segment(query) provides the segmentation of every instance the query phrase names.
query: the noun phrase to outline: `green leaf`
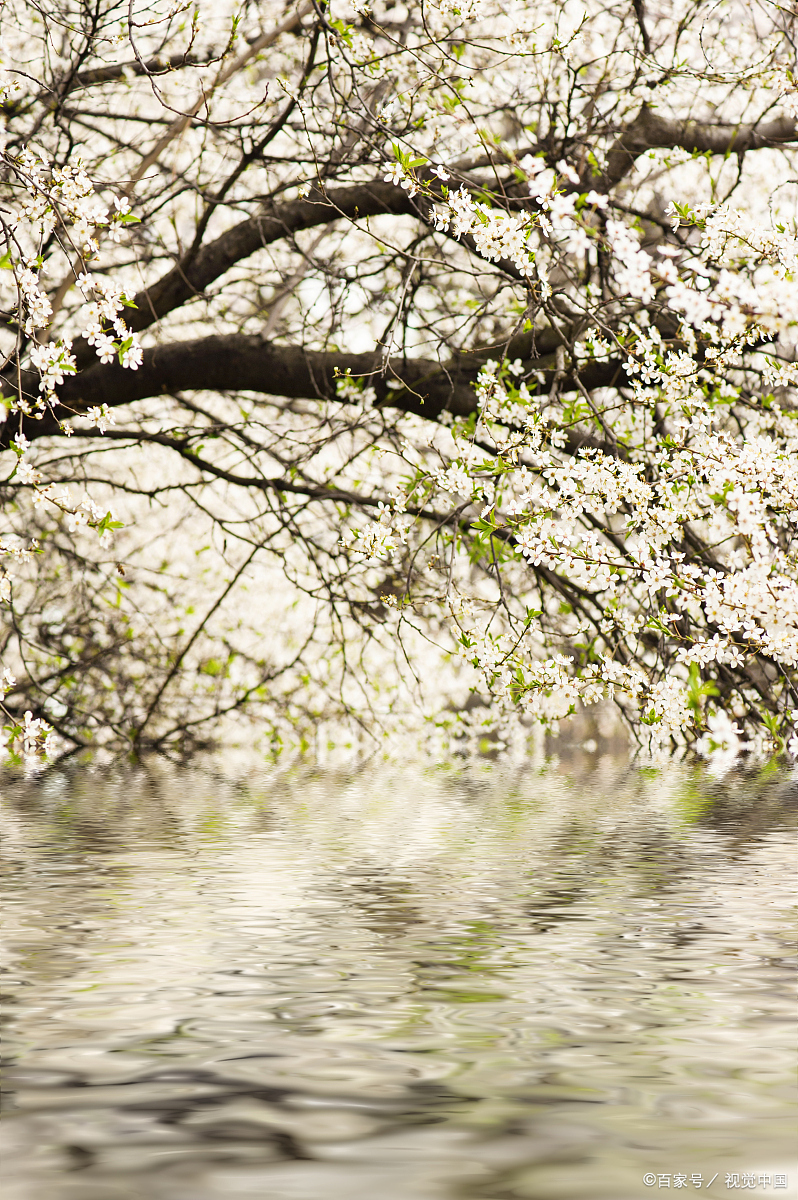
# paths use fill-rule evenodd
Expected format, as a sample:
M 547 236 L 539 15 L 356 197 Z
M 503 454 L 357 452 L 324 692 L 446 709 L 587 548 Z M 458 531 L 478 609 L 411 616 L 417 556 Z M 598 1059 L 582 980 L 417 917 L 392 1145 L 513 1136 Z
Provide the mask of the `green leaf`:
M 701 712 L 703 697 L 718 696 L 720 691 L 712 680 L 702 681 L 699 668 L 695 662 L 690 665 L 688 686 L 687 690 L 688 696 L 688 705 L 697 716 Z
M 118 520 L 114 520 L 109 510 L 98 524 L 96 528 L 99 536 L 108 530 L 116 530 L 124 527 L 124 523 Z

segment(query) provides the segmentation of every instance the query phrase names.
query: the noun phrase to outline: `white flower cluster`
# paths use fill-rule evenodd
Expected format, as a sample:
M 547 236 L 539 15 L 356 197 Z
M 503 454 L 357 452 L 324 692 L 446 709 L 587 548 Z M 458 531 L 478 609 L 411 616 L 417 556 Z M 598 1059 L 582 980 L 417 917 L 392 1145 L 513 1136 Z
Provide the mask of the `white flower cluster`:
M 430 217 L 437 231 L 449 231 L 457 240 L 466 234 L 470 235 L 478 253 L 489 261 L 498 262 L 504 260 L 510 261 L 522 275 L 532 278 L 535 274 L 535 254 L 528 244 L 528 234 L 535 221 L 527 215 L 515 216 L 493 208 L 473 199 L 465 187 L 461 186 L 457 191 L 450 193 L 444 203 L 431 210 Z
M 89 425 L 97 428 L 101 434 L 104 434 L 109 426 L 115 424 L 115 419 L 113 414 L 109 409 L 107 403 L 104 403 L 100 406 L 93 406 L 88 409 L 85 415 L 85 419 Z
M 386 166 L 385 170 L 384 181 L 392 183 L 401 187 L 407 192 L 411 198 L 418 194 L 420 190 L 419 186 L 413 175 L 405 171 L 401 164 L 397 162 Z
M 130 218 L 127 201 L 116 201 L 114 217 L 110 220 L 81 164 L 49 169 L 45 155 L 26 147 L 17 157 L 3 156 L 19 195 L 17 211 L 3 213 L 5 248 L 3 264 L 12 279 L 15 296 L 9 305 L 23 331 L 33 339 L 29 351 L 30 365 L 39 373 L 39 400 L 35 404 L 22 392 L 5 398 L 6 407 L 25 416 L 41 416 L 47 404 L 56 402 L 56 390 L 77 368 L 69 336 L 50 341 L 36 340 L 52 321 L 53 307 L 41 284 L 42 265 L 24 247 L 34 245 L 58 227 L 60 234 L 79 242 L 80 255 L 97 252 L 96 229 L 109 224 L 115 232 Z M 135 370 L 142 362 L 142 347 L 119 315 L 127 299 L 114 282 L 82 272 L 77 283 L 89 303 L 84 333 L 104 363 L 116 355 L 123 366 Z M 28 488 L 34 509 L 48 503 L 64 515 L 70 533 L 89 526 L 98 529 L 102 546 L 109 546 L 118 523 L 113 513 L 99 507 L 88 496 L 75 505 L 68 490 L 42 480 L 42 472 L 28 460 L 29 438 L 18 432 L 10 446 L 17 459 L 8 481 Z M 11 601 L 15 566 L 29 561 L 39 546 L 34 539 L 25 544 L 0 538 L 0 602 Z M 13 735 L 25 748 L 45 743 L 45 724 L 29 716 Z M 113 420 L 107 404 L 89 409 L 84 419 L 104 433 Z M 70 434 L 73 427 L 63 422 L 63 433 Z M 107 322 L 112 327 L 115 338 L 104 329 Z
M 109 363 L 117 356 L 123 368 L 137 370 L 143 360 L 143 351 L 137 335 L 131 331 L 119 315 L 127 300 L 122 288 L 112 281 L 89 273 L 81 273 L 78 278 L 78 285 L 88 303 L 82 335 L 95 350 L 102 363 Z M 116 336 L 112 336 L 106 328 L 106 322 L 110 323 Z
M 522 276 L 529 278 L 540 277 L 545 280 L 545 273 L 535 267 L 535 251 L 529 244 L 529 235 L 538 219 L 528 214 L 517 216 L 492 207 L 484 202 L 474 200 L 464 185 L 455 191 L 444 190 L 444 199 L 433 197 L 436 203 L 429 211 L 430 222 L 438 232 L 449 232 L 457 241 L 466 234 L 471 238 L 478 253 L 488 261 L 497 262 L 505 260 L 511 262 Z M 386 166 L 385 181 L 401 186 L 411 197 L 419 194 L 423 187 L 411 170 L 397 162 Z M 443 182 L 449 179 L 449 173 L 442 166 L 432 166 L 432 173 Z M 425 194 L 430 195 L 430 188 L 424 187 Z
M 753 219 L 747 214 L 727 204 L 699 207 L 689 210 L 689 218 L 693 223 L 702 224 L 702 244 L 709 259 L 720 262 L 729 257 L 738 257 L 740 250 L 749 250 L 758 258 L 772 263 L 778 276 L 782 278 L 789 273 L 795 273 L 798 269 L 798 240 L 785 230 L 779 230 Z
M 60 225 L 69 231 L 69 237 L 83 255 L 90 256 L 98 252 L 97 230 L 111 224 L 113 237 L 118 237 L 118 227 L 130 220 L 130 206 L 126 200 L 115 201 L 113 215 L 96 194 L 94 186 L 80 161 L 60 167 L 50 166 L 46 155 L 32 146 L 25 146 L 16 157 L 3 156 L 21 188 L 18 212 L 7 215 L 6 224 L 14 229 L 21 219 L 38 226 L 45 237 Z
M 357 532 L 351 547 L 356 552 L 363 555 L 368 562 L 375 562 L 390 557 L 396 548 L 398 543 L 393 530 L 379 522 L 372 522 Z
M 717 407 L 697 386 L 709 377 L 691 352 L 667 349 L 657 329 L 628 323 L 624 342 L 639 404 L 666 403 L 671 407 L 667 443 L 644 446 L 645 454 L 622 457 L 586 446 L 576 455 L 561 455 L 551 422 L 561 419 L 559 406 L 545 405 L 518 380 L 523 364 L 489 362 L 481 369 L 476 387 L 480 419 L 473 439 L 492 439 L 503 470 L 489 514 L 500 538 L 511 538 L 521 560 L 564 581 L 582 600 L 581 610 L 559 620 L 560 637 L 571 640 L 587 633 L 621 643 L 620 659 L 602 652 L 579 668 L 570 654 L 542 656 L 543 632 L 535 620 L 505 636 L 455 613 L 465 657 L 477 668 L 494 700 L 548 722 L 559 720 L 575 707 L 620 690 L 636 708 L 653 745 L 694 735 L 713 689 L 699 681 L 718 667 L 746 672 L 752 660 L 769 662 L 786 677 L 798 666 L 798 422 L 771 401 L 760 409 L 749 405 L 745 427 L 725 423 L 726 406 L 738 393 L 724 382 Z M 473 467 L 483 460 L 462 452 L 446 466 L 429 470 L 429 482 L 468 497 L 483 486 Z M 716 745 L 736 753 L 743 743 L 725 719 L 709 710 L 698 747 L 701 754 Z M 685 534 L 699 536 L 713 549 L 708 562 L 686 554 Z M 670 648 L 664 660 L 641 640 L 651 627 L 660 631 Z M 586 351 L 610 352 L 609 343 L 594 330 L 583 336 Z M 792 365 L 772 373 L 792 381 Z M 742 703 L 756 705 L 753 691 Z M 508 595 L 522 585 L 508 582 Z
M 709 274 L 697 274 L 691 279 L 681 278 L 673 261 L 668 259 L 657 264 L 656 271 L 668 284 L 665 291 L 670 307 L 681 315 L 688 324 L 708 337 L 730 341 L 750 331 L 757 337 L 764 332 L 776 337 L 791 318 L 798 300 L 798 283 L 782 277 L 772 268 L 768 268 L 768 277 L 758 279 L 756 286 L 748 275 L 725 268 L 721 269 L 714 280 Z M 709 357 L 717 360 L 720 351 L 710 349 Z
M 397 497 L 393 507 L 379 501 L 377 508 L 378 513 L 377 520 L 370 522 L 362 528 L 353 530 L 339 542 L 342 548 L 364 558 L 368 563 L 375 563 L 391 557 L 400 544 L 404 544 L 407 539 L 407 528 L 396 523 L 396 517 L 403 512 L 406 498 L 403 493 Z
M 22 320 L 21 324 L 26 334 L 33 335 L 37 330 L 48 326 L 52 313 L 52 307 L 49 298 L 42 290 L 39 284 L 39 275 L 34 262 L 27 259 L 22 259 L 16 272 L 16 284 L 19 294 Z
M 5 103 L 21 93 L 22 89 L 20 81 L 16 76 L 11 74 L 0 66 L 0 103 Z
M 97 230 L 108 226 L 115 241 L 119 239 L 122 226 L 132 220 L 128 200 L 115 198 L 113 216 L 96 195 L 91 181 L 80 163 L 51 168 L 44 154 L 28 146 L 16 156 L 3 155 L 4 163 L 16 185 L 18 197 L 17 210 L 3 213 L 5 252 L 2 265 L 12 273 L 15 296 L 10 305 L 26 335 L 38 339 L 29 353 L 32 366 L 39 371 L 42 397 L 38 410 L 55 399 L 55 390 L 76 368 L 70 338 L 63 337 L 47 344 L 38 333 L 48 327 L 53 316 L 52 302 L 41 284 L 43 267 L 24 245 L 36 245 L 58 228 L 60 242 L 71 242 L 81 260 L 98 252 Z M 121 288 L 112 281 L 82 271 L 77 280 L 88 306 L 83 334 L 105 364 L 117 356 L 122 366 L 134 370 L 142 363 L 142 350 L 137 337 L 119 315 L 127 300 Z M 30 415 L 31 404 L 22 394 L 15 396 L 14 407 Z
M 14 576 L 6 563 L 28 563 L 39 547 L 38 541 L 34 538 L 26 545 L 20 545 L 16 541 L 0 537 L 0 602 L 6 602 L 10 601 Z
M 515 215 L 474 199 L 466 187 L 444 192 L 443 198 L 435 197 L 428 217 L 436 231 L 448 233 L 458 240 L 467 234 L 480 255 L 490 262 L 509 261 L 524 278 L 540 280 L 543 300 L 551 294 L 546 259 L 539 246 L 530 244 L 530 235 L 537 229 L 547 236 L 558 253 L 584 257 L 591 253 L 598 233 L 580 210 L 580 205 L 587 212 L 607 209 L 607 198 L 592 190 L 582 196 L 572 188 L 580 183 L 579 174 L 563 159 L 554 170 L 540 158 L 526 155 L 518 166 L 526 175 L 529 194 L 537 203 L 538 213 Z M 647 303 L 654 299 L 655 291 L 651 277 L 649 256 L 640 247 L 637 233 L 621 221 L 609 218 L 606 223 L 606 241 L 615 261 L 614 280 L 619 292 Z M 431 190 L 420 182 L 412 170 L 397 162 L 386 167 L 385 181 L 401 186 L 413 197 L 421 191 L 431 196 Z M 432 171 L 443 181 L 449 178 L 448 172 L 435 166 Z M 571 185 L 571 190 L 558 190 L 564 181 Z
M 649 256 L 640 248 L 638 237 L 635 232 L 622 222 L 609 218 L 606 223 L 606 237 L 614 258 L 613 276 L 615 284 L 619 292 L 636 298 L 647 304 L 654 299 L 655 291 L 651 277 Z
M 700 598 L 707 620 L 718 627 L 725 634 L 740 634 L 746 649 L 759 650 L 775 661 L 787 667 L 798 667 L 798 585 L 795 580 L 779 573 L 769 563 L 759 562 L 724 575 L 707 573 L 702 580 Z
M 71 353 L 72 341 L 68 337 L 53 343 L 34 345 L 31 351 L 31 361 L 40 373 L 39 391 L 46 393 L 49 399 L 54 399 L 55 388 L 63 383 L 65 374 L 74 374 L 76 370 L 75 356 Z
M 475 488 L 475 482 L 464 463 L 460 462 L 454 462 L 444 469 L 432 470 L 430 477 L 440 489 L 452 495 L 457 494 L 470 498 Z
M 0 713 L 4 714 L 8 722 L 0 731 L 0 752 L 19 748 L 25 756 L 47 754 L 52 750 L 54 742 L 52 726 L 42 718 L 34 718 L 30 710 L 26 711 L 21 722 L 16 722 L 2 703 L 0 703 Z M 0 693 L 5 694 L 15 686 L 17 680 L 9 670 L 5 669 L 0 680 Z
M 483 15 L 483 5 L 482 0 L 437 0 L 436 6 L 443 17 L 455 17 L 461 20 L 477 20 Z
M 113 510 L 100 508 L 87 494 L 80 503 L 74 503 L 69 488 L 43 482 L 40 471 L 24 457 L 31 446 L 24 434 L 17 434 L 12 443 L 12 449 L 17 456 L 17 461 L 8 481 L 32 488 L 32 502 L 35 509 L 48 502 L 67 518 L 67 527 L 72 533 L 87 527 L 99 529 L 100 546 L 107 549 L 113 543 L 113 530 L 121 525 Z M 26 545 L 0 537 L 0 602 L 9 603 L 15 578 L 12 565 L 30 562 L 40 545 L 35 538 Z M 113 419 L 106 405 L 88 410 L 86 418 L 103 432 Z

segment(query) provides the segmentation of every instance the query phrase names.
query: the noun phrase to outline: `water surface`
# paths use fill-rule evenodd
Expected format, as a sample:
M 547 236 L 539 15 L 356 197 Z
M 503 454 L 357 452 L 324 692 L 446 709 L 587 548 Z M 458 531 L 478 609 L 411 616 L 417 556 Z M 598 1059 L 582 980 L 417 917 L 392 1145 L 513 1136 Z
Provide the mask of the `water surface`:
M 638 1200 L 654 1194 L 797 1197 L 795 1154 L 795 787 L 784 775 L 716 780 L 692 770 L 630 771 L 605 763 L 589 770 L 368 771 L 356 776 L 291 776 L 233 784 L 202 770 L 62 770 L 4 785 L 3 883 L 5 998 L 4 1200 L 467 1200 Z

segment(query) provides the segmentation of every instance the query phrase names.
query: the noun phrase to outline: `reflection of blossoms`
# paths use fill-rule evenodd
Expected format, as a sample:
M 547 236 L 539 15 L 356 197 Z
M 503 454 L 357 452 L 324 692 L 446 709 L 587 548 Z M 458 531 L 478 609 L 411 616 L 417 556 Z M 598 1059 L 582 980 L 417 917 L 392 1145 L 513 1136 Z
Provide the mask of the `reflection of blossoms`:
M 737 759 L 745 745 L 739 736 L 740 732 L 738 727 L 724 711 L 710 713 L 707 719 L 707 730 L 697 741 L 695 745 L 696 752 L 708 761 L 715 772 L 723 773 L 731 767 Z

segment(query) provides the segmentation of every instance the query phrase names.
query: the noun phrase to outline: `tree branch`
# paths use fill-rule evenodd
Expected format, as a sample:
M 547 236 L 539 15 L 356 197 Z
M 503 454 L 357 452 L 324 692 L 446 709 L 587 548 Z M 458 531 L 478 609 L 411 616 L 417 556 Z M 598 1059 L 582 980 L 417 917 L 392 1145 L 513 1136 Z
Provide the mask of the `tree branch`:
M 403 215 L 421 215 L 404 190 L 391 183 L 374 182 L 340 189 L 327 194 L 314 190 L 310 197 L 287 202 L 269 212 L 264 211 L 235 225 L 209 244 L 198 249 L 192 257 L 187 256 L 159 280 L 135 295 L 136 308 L 127 313 L 127 324 L 138 333 L 197 295 L 234 265 L 269 244 L 307 229 L 331 223 L 343 217 L 351 221 L 380 214 Z
M 21 426 L 28 440 L 61 434 L 59 422 L 95 406 L 118 407 L 148 398 L 185 391 L 250 392 L 289 398 L 348 402 L 337 394 L 337 378 L 348 373 L 376 390 L 376 405 L 438 421 L 444 410 L 463 418 L 476 411 L 475 383 L 481 360 L 460 359 L 447 363 L 418 358 L 384 357 L 381 350 L 358 354 L 334 351 L 309 351 L 297 346 L 276 345 L 256 336 L 233 334 L 215 336 L 145 349 L 142 366 L 135 371 L 98 363 L 68 380 L 59 388 L 60 407 L 40 419 L 24 417 Z M 621 362 L 592 363 L 579 372 L 580 383 L 587 389 L 628 382 Z M 539 389 L 547 392 L 557 367 L 549 357 L 530 359 L 523 365 L 526 372 L 540 371 L 543 376 Z M 7 447 L 20 426 L 19 414 L 12 415 L 0 429 L 0 447 Z M 591 445 L 615 454 L 613 447 L 575 433 L 573 449 Z M 38 374 L 22 371 L 22 388 L 30 397 L 36 396 Z M 578 387 L 572 372 L 560 381 L 564 391 Z M 15 391 L 16 378 L 0 375 L 3 385 Z
M 138 333 L 196 296 L 237 263 L 267 245 L 307 229 L 329 224 L 341 218 L 351 221 L 378 215 L 409 215 L 427 218 L 417 203 L 392 183 L 374 181 L 324 193 L 316 188 L 307 199 L 293 200 L 244 220 L 223 233 L 213 242 L 186 256 L 165 275 L 135 296 L 137 308 L 128 312 L 128 325 Z M 724 154 L 798 142 L 798 122 L 785 116 L 768 122 L 737 126 L 665 119 L 645 105 L 609 151 L 603 182 L 604 190 L 610 190 L 629 172 L 638 156 L 652 148 L 681 148 L 691 151 Z
M 690 152 L 719 154 L 742 153 L 752 150 L 798 142 L 798 121 L 785 116 L 770 121 L 736 125 L 708 123 L 690 120 L 667 119 L 644 104 L 638 114 L 620 135 L 608 153 L 607 166 L 602 179 L 603 190 L 608 191 L 619 183 L 630 170 L 640 155 L 653 148 L 680 148 Z
M 202 67 L 212 65 L 215 60 L 212 56 L 202 60 L 197 55 L 178 53 L 167 58 L 157 57 L 141 63 L 135 60 L 119 64 L 102 66 L 77 73 L 67 87 L 63 95 L 70 95 L 76 91 L 111 82 L 115 82 L 130 76 L 159 76 L 186 67 Z M 43 90 L 34 95 L 21 96 L 0 103 L 0 112 L 12 117 L 28 109 L 37 102 L 46 102 L 52 98 L 51 90 Z

